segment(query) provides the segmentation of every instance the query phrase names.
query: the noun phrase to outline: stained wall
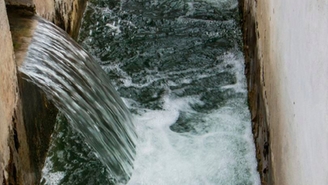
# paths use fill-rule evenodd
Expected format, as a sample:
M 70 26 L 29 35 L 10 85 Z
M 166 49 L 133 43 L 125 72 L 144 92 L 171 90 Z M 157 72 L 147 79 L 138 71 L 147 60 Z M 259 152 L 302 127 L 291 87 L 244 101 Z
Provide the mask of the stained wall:
M 23 62 L 28 44 L 32 37 L 34 28 L 37 23 L 32 19 L 34 15 L 39 15 L 55 23 L 69 33 L 72 37 L 76 38 L 86 3 L 86 0 L 58 0 L 54 1 L 50 0 L 0 0 L 0 68 L 0 182 L 4 185 L 10 184 L 15 185 L 19 184 L 30 185 L 40 184 L 41 172 L 53 129 L 56 119 L 57 110 L 41 91 L 34 85 L 26 80 L 26 77 L 18 71 L 19 65 Z M 24 18 L 24 20 L 16 19 L 15 16 L 19 16 Z
M 248 82 L 250 90 L 257 89 L 250 92 L 250 104 L 253 109 L 255 133 L 260 133 L 269 140 L 267 145 L 261 145 L 256 134 L 254 139 L 257 140 L 259 161 L 267 166 L 267 173 L 263 173 L 264 168 L 260 166 L 259 170 L 263 178 L 263 183 L 282 185 L 305 185 L 312 184 L 321 185 L 328 184 L 328 123 L 328 20 L 328 1 L 318 0 L 292 0 L 288 1 L 280 0 L 269 0 L 265 1 L 255 0 L 244 0 L 243 8 L 244 16 L 244 37 L 246 61 L 248 61 Z M 257 129 L 262 123 L 268 129 Z M 267 157 L 263 156 L 263 151 L 269 151 Z M 259 121 L 259 118 L 265 118 L 263 122 Z
M 15 63 L 14 58 L 13 46 L 10 31 L 9 24 L 6 11 L 5 2 L 2 0 L 0 0 L 0 57 L 0 119 L 0 183 L 4 182 L 4 177 L 9 177 L 5 169 L 9 162 L 10 158 L 10 151 L 8 143 L 9 134 L 12 127 L 12 121 L 17 100 L 17 86 L 16 67 Z

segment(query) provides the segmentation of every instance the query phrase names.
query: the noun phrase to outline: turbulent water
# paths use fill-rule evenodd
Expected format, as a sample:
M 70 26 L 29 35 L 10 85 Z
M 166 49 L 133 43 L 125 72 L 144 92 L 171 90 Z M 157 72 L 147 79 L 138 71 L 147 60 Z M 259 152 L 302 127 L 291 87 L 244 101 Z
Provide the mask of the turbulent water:
M 86 10 L 79 41 L 97 60 L 110 79 L 105 85 L 112 83 L 132 113 L 132 117 L 138 137 L 133 172 L 128 184 L 133 185 L 253 185 L 261 184 L 256 169 L 255 150 L 252 138 L 250 116 L 247 104 L 247 95 L 245 83 L 243 59 L 241 51 L 241 34 L 238 22 L 238 4 L 237 0 L 121 0 L 91 0 Z M 63 184 L 113 184 L 108 167 L 100 162 L 103 156 L 96 155 L 81 138 L 80 134 L 75 131 L 64 117 L 58 115 L 58 121 L 52 143 L 43 172 L 42 184 L 56 185 Z

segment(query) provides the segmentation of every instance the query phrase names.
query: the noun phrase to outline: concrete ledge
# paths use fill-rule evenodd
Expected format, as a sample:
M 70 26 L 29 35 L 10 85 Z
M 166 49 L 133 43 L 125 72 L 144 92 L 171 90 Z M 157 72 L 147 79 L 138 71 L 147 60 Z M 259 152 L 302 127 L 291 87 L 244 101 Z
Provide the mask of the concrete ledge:
M 27 10 L 44 18 L 54 23 L 60 27 L 68 33 L 72 38 L 77 39 L 78 33 L 80 26 L 82 17 L 86 6 L 87 0 L 55 0 L 57 1 L 51 0 L 5 0 L 7 6 L 17 9 L 23 9 Z

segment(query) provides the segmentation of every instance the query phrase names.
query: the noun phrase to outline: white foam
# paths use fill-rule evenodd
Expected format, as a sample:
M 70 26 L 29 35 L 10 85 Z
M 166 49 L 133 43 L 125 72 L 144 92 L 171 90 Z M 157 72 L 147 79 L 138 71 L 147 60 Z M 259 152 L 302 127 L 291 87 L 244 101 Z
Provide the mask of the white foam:
M 246 118 L 249 118 L 247 109 L 243 108 L 237 111 L 233 108 L 228 106 L 208 114 L 198 115 L 204 118 L 202 123 L 196 122 L 194 126 L 199 132 L 198 134 L 184 133 L 175 133 L 168 127 L 176 122 L 181 111 L 193 114 L 196 113 L 188 106 L 200 101 L 194 97 L 188 97 L 176 99 L 164 97 L 164 110 L 148 110 L 144 113 L 140 115 L 135 115 L 135 120 L 139 137 L 139 142 L 137 145 L 137 154 L 133 176 L 128 184 L 133 185 L 147 185 L 153 184 L 160 185 L 175 184 L 184 185 L 236 184 L 241 183 L 250 184 L 259 184 L 256 168 L 256 162 L 254 156 L 254 150 L 250 125 Z M 249 171 L 252 175 L 248 176 L 249 174 L 244 171 Z
M 227 85 L 220 88 L 227 88 L 225 89 L 232 88 L 236 92 L 246 93 L 247 92 L 246 87 L 246 82 L 244 70 L 244 63 L 243 56 L 241 52 L 236 52 L 228 51 L 230 52 L 226 52 L 222 57 L 223 61 L 224 61 L 222 65 L 231 65 L 236 79 L 236 83 L 231 85 Z
M 64 172 L 58 171 L 53 171 L 53 164 L 50 159 L 51 157 L 48 156 L 45 162 L 45 165 L 42 170 L 42 175 L 41 184 L 46 185 L 59 185 L 62 179 L 64 178 L 65 174 Z
M 237 7 L 238 5 L 238 0 L 203 0 L 206 2 L 210 3 L 214 6 L 220 9 L 223 8 L 228 9 L 232 9 Z
M 116 23 L 115 21 L 112 23 L 107 23 L 106 26 L 108 27 L 113 31 L 112 34 L 117 35 L 121 33 L 121 31 L 119 23 Z

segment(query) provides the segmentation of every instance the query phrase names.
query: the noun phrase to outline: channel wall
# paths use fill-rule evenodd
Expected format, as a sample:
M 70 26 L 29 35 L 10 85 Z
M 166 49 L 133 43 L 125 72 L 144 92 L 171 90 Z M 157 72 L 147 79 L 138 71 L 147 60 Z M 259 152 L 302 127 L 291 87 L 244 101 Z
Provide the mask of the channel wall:
M 1 56 L 0 61 L 0 162 L 0 182 L 3 185 L 34 185 L 39 184 L 41 176 L 41 172 L 44 162 L 56 119 L 57 110 L 52 103 L 48 101 L 45 95 L 33 84 L 27 81 L 25 76 L 17 70 L 24 58 L 28 44 L 32 37 L 34 29 L 37 23 L 31 19 L 34 15 L 41 16 L 53 22 L 62 28 L 74 38 L 77 37 L 82 17 L 86 4 L 86 0 L 0 0 L 0 52 Z
M 239 0 L 243 19 L 244 47 L 246 70 L 249 94 L 249 101 L 252 118 L 254 137 L 257 150 L 256 155 L 259 162 L 258 169 L 260 173 L 262 184 L 293 185 L 328 184 L 328 113 L 328 1 L 322 0 L 292 0 L 288 1 L 278 0 Z M 8 18 L 10 14 L 19 9 L 27 16 L 39 15 L 57 24 L 76 39 L 86 0 L 0 0 L 0 117 L 0 182 L 5 185 L 10 184 L 38 184 L 44 159 L 55 120 L 56 110 L 53 106 L 35 86 L 25 81 L 23 76 L 16 70 L 19 63 L 21 46 L 14 42 L 10 29 L 22 30 L 27 29 L 11 20 L 11 29 Z M 29 38 L 19 38 L 19 30 L 15 38 L 25 41 Z M 29 26 L 33 29 L 33 23 Z
M 256 155 L 259 162 L 258 168 L 262 179 L 262 184 L 291 185 L 324 185 L 328 183 L 328 106 L 328 0 L 242 0 L 241 7 L 243 17 L 244 49 L 249 92 L 249 100 L 253 124 L 254 138 L 257 149 Z

